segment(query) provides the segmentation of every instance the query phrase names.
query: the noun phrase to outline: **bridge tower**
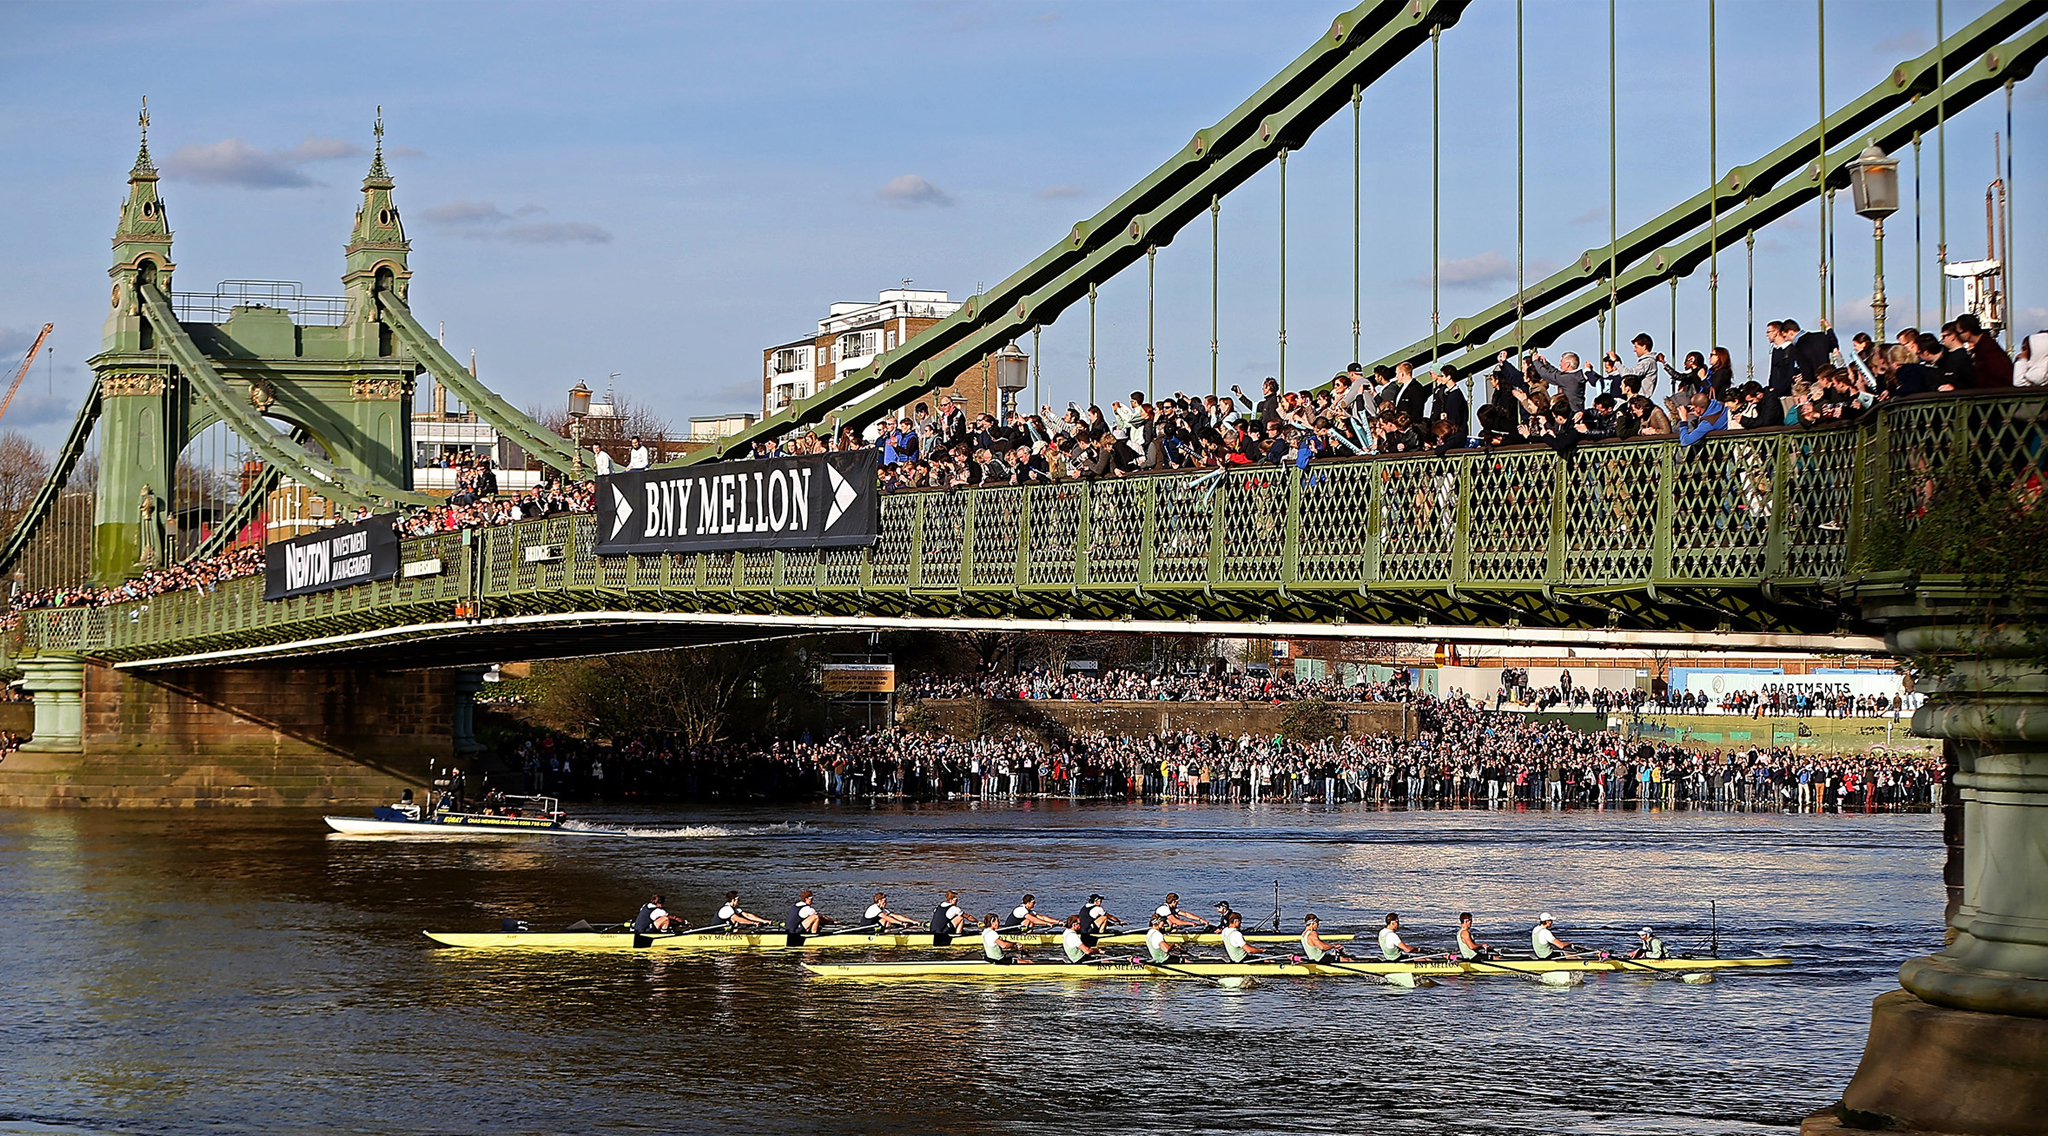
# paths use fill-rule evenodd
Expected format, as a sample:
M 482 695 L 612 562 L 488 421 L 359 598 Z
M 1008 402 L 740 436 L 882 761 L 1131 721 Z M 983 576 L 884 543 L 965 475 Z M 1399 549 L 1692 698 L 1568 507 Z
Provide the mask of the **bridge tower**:
M 94 518 L 92 572 L 99 582 L 114 582 L 134 573 L 143 557 L 140 499 L 146 486 L 153 495 L 167 495 L 173 491 L 170 476 L 175 464 L 169 415 L 172 368 L 142 307 L 140 287 L 150 284 L 169 292 L 175 267 L 170 257 L 173 236 L 147 145 L 147 109 L 142 116 L 143 136 L 113 239 L 111 310 L 103 326 L 103 350 L 90 361 L 99 383 L 103 431 Z
M 345 301 L 328 306 L 264 297 L 215 296 L 212 305 L 229 313 L 222 323 L 180 318 L 163 327 L 151 316 L 150 294 L 179 306 L 172 290 L 171 232 L 144 136 L 114 236 L 111 309 L 103 329 L 103 349 L 89 361 L 100 386 L 102 442 L 95 504 L 92 569 L 98 583 L 117 582 L 167 558 L 179 454 L 209 427 L 223 421 L 281 472 L 344 506 L 411 500 L 411 399 L 420 365 L 401 345 L 375 299 L 381 287 L 403 299 L 409 287 L 408 244 L 392 194 L 394 183 L 382 157 L 380 112 L 376 147 L 345 253 Z M 303 447 L 265 419 L 274 420 L 306 441 Z

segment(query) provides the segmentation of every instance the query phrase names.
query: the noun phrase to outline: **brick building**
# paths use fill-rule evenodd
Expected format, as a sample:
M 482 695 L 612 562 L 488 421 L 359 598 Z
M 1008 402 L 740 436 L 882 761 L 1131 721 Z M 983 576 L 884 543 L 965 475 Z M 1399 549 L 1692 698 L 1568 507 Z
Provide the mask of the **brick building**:
M 876 302 L 834 302 L 812 335 L 763 349 L 763 416 L 773 414 L 836 383 L 948 317 L 962 305 L 949 299 L 949 292 L 902 288 L 881 291 Z M 940 392 L 922 400 L 935 406 L 939 398 L 951 393 L 964 399 L 966 412 L 999 414 L 1002 400 L 992 359 L 985 359 Z

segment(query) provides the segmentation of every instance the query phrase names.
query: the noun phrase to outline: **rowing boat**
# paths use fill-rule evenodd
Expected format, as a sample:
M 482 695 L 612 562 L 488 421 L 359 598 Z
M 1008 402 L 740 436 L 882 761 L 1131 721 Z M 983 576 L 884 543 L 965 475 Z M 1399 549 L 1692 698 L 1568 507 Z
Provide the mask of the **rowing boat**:
M 1366 961 L 1341 963 L 1189 961 L 1161 966 L 1135 959 L 1116 958 L 1099 963 L 1040 962 L 1028 964 L 995 964 L 979 960 L 911 961 L 871 963 L 803 963 L 806 968 L 822 977 L 866 979 L 991 979 L 995 980 L 1141 978 L 1175 979 L 1402 976 L 1426 978 L 1520 974 L 1619 972 L 1694 972 L 1792 965 L 1794 959 L 1783 957 L 1631 960 L 1601 958 L 1491 961 L 1477 964 L 1453 960 L 1423 961 Z
M 887 934 L 877 933 L 829 933 L 802 937 L 796 943 L 783 931 L 747 934 L 713 933 L 637 935 L 629 931 L 512 932 L 471 933 L 425 931 L 427 938 L 450 947 L 497 949 L 603 951 L 608 950 L 723 950 L 730 951 L 843 948 L 892 949 L 980 949 L 979 932 L 953 937 L 946 944 L 937 944 L 929 932 Z M 1058 946 L 1061 936 L 1052 934 L 1005 934 L 1005 940 L 1024 946 Z M 1167 942 L 1184 945 L 1219 945 L 1220 935 L 1213 933 L 1167 934 Z M 1097 944 L 1133 946 L 1144 943 L 1145 934 L 1135 932 L 1098 937 Z M 1246 935 L 1247 942 L 1294 943 L 1298 936 L 1272 935 Z M 1331 934 L 1324 937 L 1332 941 L 1350 940 L 1351 935 Z

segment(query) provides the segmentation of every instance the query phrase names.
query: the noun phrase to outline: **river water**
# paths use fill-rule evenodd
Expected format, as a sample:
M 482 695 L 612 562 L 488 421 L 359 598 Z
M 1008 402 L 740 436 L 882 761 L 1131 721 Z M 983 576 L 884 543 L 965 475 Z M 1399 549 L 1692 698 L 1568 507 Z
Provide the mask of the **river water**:
M 1894 986 L 1899 961 L 1940 948 L 1939 818 L 1927 815 L 1636 814 L 1031 804 L 1025 805 L 588 812 L 589 821 L 690 829 L 671 838 L 443 842 L 333 837 L 307 812 L 0 812 L 0 1132 L 249 1133 L 1050 1132 L 1089 1128 L 1322 1133 L 1741 1133 L 1784 1129 L 1836 1097 L 1857 1064 L 1872 997 Z M 1254 918 L 1270 918 L 1276 882 L 1290 931 L 1311 908 L 1331 927 L 1400 912 L 1411 944 L 1447 944 L 1460 909 L 1477 911 L 1483 939 L 1524 945 L 1536 912 L 1550 909 L 1567 939 L 1620 947 L 1646 922 L 1681 948 L 1705 939 L 1714 903 L 1723 953 L 1792 953 L 1811 961 L 1699 985 L 1607 975 L 1561 990 L 1502 976 L 1406 992 L 1358 980 L 1282 981 L 1236 991 L 1187 982 L 884 984 L 809 980 L 789 954 L 743 957 L 519 955 L 433 948 L 421 930 L 493 930 L 505 915 L 543 927 L 625 918 L 656 888 L 682 913 L 707 917 L 728 885 L 777 918 L 797 887 L 815 888 L 828 915 L 854 916 L 876 888 L 919 917 L 950 886 L 972 911 L 1005 910 L 1027 889 L 1060 916 L 1096 890 L 1133 920 L 1173 889 L 1197 912 L 1224 898 Z

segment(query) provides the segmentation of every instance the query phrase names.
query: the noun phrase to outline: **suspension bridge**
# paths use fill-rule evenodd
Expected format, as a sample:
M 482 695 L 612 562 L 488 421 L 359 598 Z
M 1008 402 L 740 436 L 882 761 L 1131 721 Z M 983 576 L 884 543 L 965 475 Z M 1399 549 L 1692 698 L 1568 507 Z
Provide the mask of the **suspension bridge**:
M 15 612 L 0 664 L 35 695 L 35 739 L 0 772 L 5 799 L 40 804 L 122 795 L 108 779 L 149 776 L 214 799 L 263 746 L 374 770 L 371 780 L 290 790 L 304 801 L 419 782 L 424 763 L 463 737 L 474 664 L 836 630 L 963 627 L 1338 636 L 1689 649 L 1884 651 L 1936 661 L 1943 686 L 1916 728 L 1954 741 L 1972 848 L 2007 848 L 2003 865 L 1964 855 L 1950 950 L 1907 966 L 1905 1001 L 1880 1011 L 1871 1062 L 1926 1060 L 1930 1033 L 1907 1037 L 1898 1014 L 1948 1012 L 1942 1044 L 1968 1052 L 1986 1019 L 2034 1031 L 2048 1016 L 2048 873 L 2033 807 L 2048 790 L 2047 684 L 2030 658 L 2027 608 L 1989 607 L 1982 571 L 1915 552 L 1940 489 L 2030 502 L 2048 471 L 2048 393 L 2012 389 L 1887 404 L 1849 426 L 1592 444 L 1571 455 L 1525 447 L 884 495 L 871 545 L 603 555 L 597 517 L 561 516 L 401 540 L 392 578 L 274 600 L 255 577 L 99 606 L 61 606 Z M 544 468 L 580 475 L 575 446 L 487 389 L 414 316 L 407 239 L 378 132 L 335 298 L 252 284 L 182 292 L 145 131 L 114 236 L 110 303 L 91 387 L 42 487 L 0 546 L 0 566 L 33 591 L 103 585 L 220 555 L 283 499 L 378 512 L 435 501 L 411 484 L 413 384 L 428 374 Z M 767 440 L 880 422 L 1083 304 L 1089 313 L 1091 390 L 1098 287 L 1126 271 L 1153 272 L 1158 250 L 1206 219 L 1213 238 L 1224 199 L 1277 165 L 1284 234 L 1288 155 L 1348 116 L 1357 182 L 1365 92 L 1405 60 L 1454 36 L 1467 0 L 1373 0 L 1341 15 L 1271 81 L 1051 248 L 929 330 L 682 465 L 742 459 Z M 1829 208 L 1868 146 L 1896 153 L 2030 76 L 2048 47 L 2048 1 L 1999 2 L 1767 152 L 1725 169 L 1716 153 L 1711 184 L 1491 306 L 1444 320 L 1438 295 L 1427 332 L 1374 362 L 1479 371 L 1500 352 L 1539 349 L 1588 324 L 1618 346 L 1617 305 L 1705 269 L 1718 319 L 1720 257 L 1803 205 Z M 1850 1095 L 1871 1111 L 1931 1116 L 1910 1090 L 1873 1079 Z M 232 452 L 233 477 L 202 475 L 194 451 Z M 1285 238 L 1276 373 L 1286 384 Z M 86 792 L 93 755 L 130 761 Z M 1361 344 L 1355 216 L 1352 348 Z

